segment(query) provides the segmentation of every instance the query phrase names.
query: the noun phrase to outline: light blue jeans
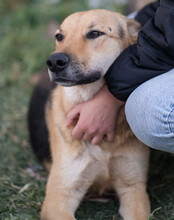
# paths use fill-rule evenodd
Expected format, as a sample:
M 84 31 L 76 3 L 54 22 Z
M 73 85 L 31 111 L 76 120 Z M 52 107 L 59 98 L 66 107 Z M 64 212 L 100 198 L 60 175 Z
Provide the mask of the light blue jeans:
M 172 70 L 166 73 L 151 79 L 147 81 L 134 90 L 127 100 L 125 109 L 126 113 L 127 120 L 132 130 L 138 139 L 150 147 L 159 150 L 174 153 L 174 68 Z

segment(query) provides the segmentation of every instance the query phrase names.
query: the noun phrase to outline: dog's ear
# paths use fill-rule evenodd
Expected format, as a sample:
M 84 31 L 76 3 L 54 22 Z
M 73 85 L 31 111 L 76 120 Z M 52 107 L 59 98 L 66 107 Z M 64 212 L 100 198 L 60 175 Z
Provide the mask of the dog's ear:
M 131 45 L 132 44 L 137 42 L 138 33 L 142 27 L 141 24 L 136 21 L 132 19 L 127 19 L 127 26 L 128 32 L 130 36 Z

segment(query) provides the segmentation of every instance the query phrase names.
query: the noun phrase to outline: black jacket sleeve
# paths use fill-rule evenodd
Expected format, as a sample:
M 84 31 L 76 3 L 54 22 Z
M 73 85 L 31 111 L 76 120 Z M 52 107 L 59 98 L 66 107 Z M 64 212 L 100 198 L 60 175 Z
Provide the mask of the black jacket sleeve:
M 143 27 L 147 21 L 155 16 L 156 11 L 159 6 L 159 1 L 158 1 L 151 3 L 144 7 L 139 11 L 135 17 L 135 20 L 139 22 L 142 26 Z
M 111 93 L 117 98 L 123 101 L 126 101 L 131 92 L 141 84 L 147 80 L 151 78 L 166 72 L 174 68 L 174 0 L 160 0 L 159 8 L 158 7 L 154 17 L 147 21 L 147 22 L 139 33 L 138 39 L 138 43 L 129 47 L 118 57 L 110 68 L 105 76 L 106 82 Z

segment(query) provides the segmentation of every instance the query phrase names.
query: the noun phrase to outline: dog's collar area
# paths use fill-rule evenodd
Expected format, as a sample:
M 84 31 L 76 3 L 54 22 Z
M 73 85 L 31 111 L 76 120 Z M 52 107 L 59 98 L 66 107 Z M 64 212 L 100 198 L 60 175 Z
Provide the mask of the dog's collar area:
M 54 82 L 63 86 L 68 87 L 79 85 L 87 84 L 92 83 L 100 79 L 101 77 L 101 73 L 99 72 L 95 72 L 93 73 L 92 73 L 88 75 L 81 74 L 79 73 L 75 75 L 70 77 L 70 76 L 67 75 L 69 74 L 64 75 L 64 77 L 55 76 L 58 74 L 55 73 L 51 73 L 53 74 L 51 78 L 52 78 L 53 81 L 56 81 Z

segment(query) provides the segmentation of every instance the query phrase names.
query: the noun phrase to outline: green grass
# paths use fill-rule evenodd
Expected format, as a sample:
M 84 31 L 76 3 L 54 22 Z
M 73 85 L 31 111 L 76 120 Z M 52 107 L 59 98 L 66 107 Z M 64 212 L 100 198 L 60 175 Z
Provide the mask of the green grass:
M 65 0 L 54 5 L 46 3 L 45 1 L 32 2 L 28 0 L 6 1 L 0 0 L 0 98 L 0 220 L 32 220 L 39 219 L 39 213 L 44 196 L 47 174 L 42 168 L 36 160 L 29 145 L 26 120 L 29 99 L 33 88 L 31 82 L 31 77 L 37 72 L 44 68 L 46 59 L 54 47 L 54 41 L 49 39 L 47 35 L 47 28 L 51 21 L 61 22 L 67 15 L 73 12 L 83 10 L 88 8 L 85 1 L 70 1 Z M 152 210 L 156 210 L 149 219 L 158 220 L 174 220 L 174 168 L 173 157 L 167 154 L 154 151 L 152 154 L 148 185 L 148 190 L 151 198 Z M 77 212 L 77 219 L 82 220 L 117 220 L 121 219 L 118 214 L 118 199 L 107 203 L 91 202 L 83 202 Z

